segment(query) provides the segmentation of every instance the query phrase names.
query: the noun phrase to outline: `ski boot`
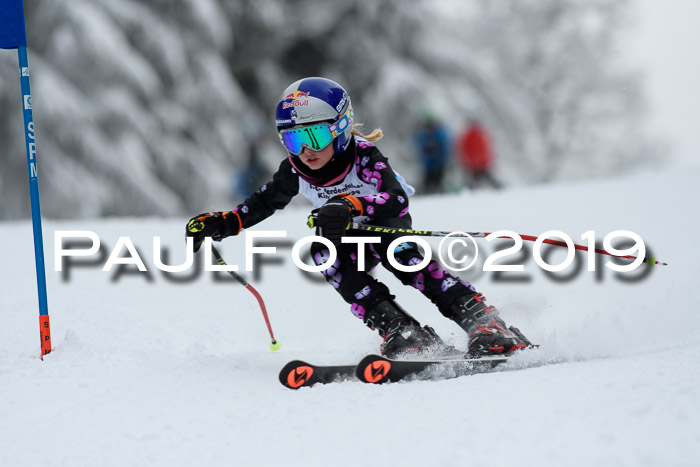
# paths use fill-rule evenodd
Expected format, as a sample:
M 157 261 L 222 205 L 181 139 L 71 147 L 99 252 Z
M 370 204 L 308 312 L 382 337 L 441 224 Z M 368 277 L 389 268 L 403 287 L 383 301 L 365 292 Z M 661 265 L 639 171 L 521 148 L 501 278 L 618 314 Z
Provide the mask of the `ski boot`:
M 376 304 L 365 314 L 365 324 L 372 329 L 377 329 L 379 334 L 384 340 L 380 348 L 382 354 L 388 358 L 415 358 L 439 355 L 455 355 L 459 353 L 455 348 L 444 343 L 434 330 L 428 326 L 423 326 L 392 300 L 386 300 Z
M 529 340 L 515 327 L 508 328 L 505 323 L 498 315 L 497 309 L 492 306 L 486 306 L 484 302 L 485 298 L 481 293 L 464 295 L 456 300 L 450 308 L 451 317 L 460 327 L 466 331 L 469 337 L 468 346 L 468 354 L 473 357 L 488 355 L 508 354 L 520 349 L 532 346 Z

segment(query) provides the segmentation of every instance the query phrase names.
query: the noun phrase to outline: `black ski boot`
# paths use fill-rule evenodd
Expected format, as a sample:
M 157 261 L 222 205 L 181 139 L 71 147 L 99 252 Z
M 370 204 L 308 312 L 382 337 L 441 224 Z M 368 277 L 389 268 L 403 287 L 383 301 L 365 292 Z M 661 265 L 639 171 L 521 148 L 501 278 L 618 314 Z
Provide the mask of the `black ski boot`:
M 486 306 L 484 302 L 485 298 L 481 293 L 462 296 L 456 300 L 450 308 L 450 318 L 457 322 L 461 328 L 465 330 L 469 336 L 468 349 L 469 355 L 476 357 L 486 355 L 506 354 L 531 345 L 529 341 L 515 328 L 507 328 L 506 324 L 498 315 L 497 309 L 492 306 Z
M 380 336 L 385 339 L 381 347 L 381 353 L 388 358 L 405 358 L 453 354 L 458 354 L 457 350 L 450 346 L 445 344 L 430 326 L 421 327 L 419 322 L 412 317 L 392 300 L 386 300 L 377 304 L 365 313 L 365 324 L 372 329 L 377 329 Z

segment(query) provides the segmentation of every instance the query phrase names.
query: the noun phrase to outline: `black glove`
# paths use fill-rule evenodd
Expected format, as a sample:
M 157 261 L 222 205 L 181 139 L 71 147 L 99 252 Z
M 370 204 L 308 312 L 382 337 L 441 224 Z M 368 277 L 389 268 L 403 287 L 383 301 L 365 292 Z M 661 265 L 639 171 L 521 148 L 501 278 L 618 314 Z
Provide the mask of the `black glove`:
M 186 227 L 186 236 L 194 238 L 194 253 L 199 250 L 203 241 L 207 237 L 211 237 L 214 241 L 219 241 L 224 238 L 231 236 L 238 235 L 241 229 L 240 218 L 238 214 L 232 211 L 220 212 L 221 211 L 206 213 L 200 214 L 190 219 Z
M 333 197 L 319 209 L 316 224 L 317 229 L 316 234 L 328 239 L 335 245 L 340 244 L 344 232 L 349 225 L 353 217 L 358 215 L 362 215 L 362 206 L 360 202 L 356 197 L 344 194 Z

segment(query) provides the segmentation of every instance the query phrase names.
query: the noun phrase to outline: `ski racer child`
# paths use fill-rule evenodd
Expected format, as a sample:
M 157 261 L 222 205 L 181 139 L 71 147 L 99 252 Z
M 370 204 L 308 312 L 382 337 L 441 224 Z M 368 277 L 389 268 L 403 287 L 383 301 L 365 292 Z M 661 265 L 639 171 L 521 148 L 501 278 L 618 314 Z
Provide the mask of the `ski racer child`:
M 384 134 L 377 128 L 365 137 L 353 124 L 353 111 L 350 96 L 337 82 L 319 77 L 309 77 L 297 81 L 287 87 L 281 95 L 276 106 L 276 128 L 282 145 L 288 153 L 271 180 L 231 211 L 205 213 L 193 217 L 187 224 L 186 235 L 193 237 L 196 252 L 206 236 L 218 241 L 257 224 L 288 204 L 295 195 L 302 194 L 316 207 L 316 235 L 326 238 L 336 246 L 337 257 L 332 266 L 323 272 L 326 279 L 350 306 L 352 313 L 371 329 L 376 329 L 383 340 L 381 352 L 390 359 L 418 354 L 455 352 L 428 326 L 423 326 L 399 305 L 386 285 L 357 267 L 357 244 L 340 243 L 342 236 L 363 236 L 367 232 L 346 230 L 351 221 L 411 229 L 408 199 L 415 191 L 390 165 L 388 160 L 374 144 Z M 394 267 L 387 261 L 387 246 L 400 235 L 384 234 L 380 243 L 365 244 L 366 268 L 371 270 L 380 263 L 405 285 L 411 285 L 433 302 L 444 316 L 456 322 L 468 334 L 468 353 L 475 356 L 508 353 L 527 346 L 525 341 L 508 329 L 493 306 L 487 306 L 483 295 L 471 285 L 452 275 L 436 261 L 430 261 L 421 271 L 406 273 Z M 424 259 L 414 243 L 404 243 L 394 250 L 395 260 L 402 265 L 417 265 Z M 329 248 L 316 241 L 311 247 L 312 260 L 318 265 L 324 264 L 330 255 Z

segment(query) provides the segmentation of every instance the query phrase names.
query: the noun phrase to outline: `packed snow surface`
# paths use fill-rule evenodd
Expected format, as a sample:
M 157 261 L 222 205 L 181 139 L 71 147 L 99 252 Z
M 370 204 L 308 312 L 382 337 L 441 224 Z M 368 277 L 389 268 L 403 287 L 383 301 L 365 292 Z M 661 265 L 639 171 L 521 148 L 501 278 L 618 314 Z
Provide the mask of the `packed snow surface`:
M 525 264 L 524 272 L 503 273 L 479 272 L 486 256 L 510 244 L 477 240 L 481 252 L 476 265 L 460 276 L 472 283 L 540 348 L 521 353 L 496 372 L 441 381 L 418 381 L 377 386 L 352 381 L 291 391 L 278 383 L 278 372 L 288 360 L 301 359 L 321 364 L 350 363 L 378 350 L 379 337 L 365 328 L 330 286 L 297 269 L 291 258 L 292 244 L 310 233 L 305 226 L 306 209 L 295 204 L 252 229 L 258 231 L 286 230 L 287 238 L 267 240 L 278 252 L 264 255 L 255 273 L 245 271 L 245 237 L 227 239 L 218 246 L 229 263 L 235 264 L 265 298 L 274 332 L 283 345 L 277 353 L 268 349 L 269 336 L 254 296 L 225 274 L 207 272 L 163 273 L 155 267 L 153 237 L 160 237 L 168 264 L 184 263 L 184 218 L 44 221 L 49 306 L 54 351 L 39 359 L 38 312 L 31 229 L 29 222 L 0 223 L 2 250 L 0 325 L 0 466 L 68 465 L 73 466 L 273 465 L 296 466 L 325 465 L 409 466 L 496 465 L 541 466 L 692 466 L 700 456 L 700 338 L 699 169 L 671 170 L 604 181 L 412 199 L 414 228 L 441 230 L 491 231 L 505 229 L 532 236 L 559 229 L 580 244 L 584 233 L 592 230 L 600 243 L 609 232 L 626 229 L 641 235 L 650 253 L 670 265 L 651 268 L 645 265 L 630 273 L 616 273 L 604 267 L 609 258 L 598 260 L 595 273 L 587 271 L 587 256 L 579 252 L 573 267 L 547 276 L 533 261 L 532 244 L 501 261 Z M 454 345 L 465 347 L 465 335 L 414 288 L 403 286 L 383 269 L 376 276 L 388 283 L 402 305 Z M 73 259 L 56 273 L 54 239 L 59 231 L 93 231 L 101 239 L 102 255 Z M 101 271 L 121 236 L 130 238 L 149 272 L 138 272 L 135 266 Z M 543 255 L 552 265 L 564 260 L 566 250 L 558 247 Z M 429 242 L 437 250 L 439 238 Z

